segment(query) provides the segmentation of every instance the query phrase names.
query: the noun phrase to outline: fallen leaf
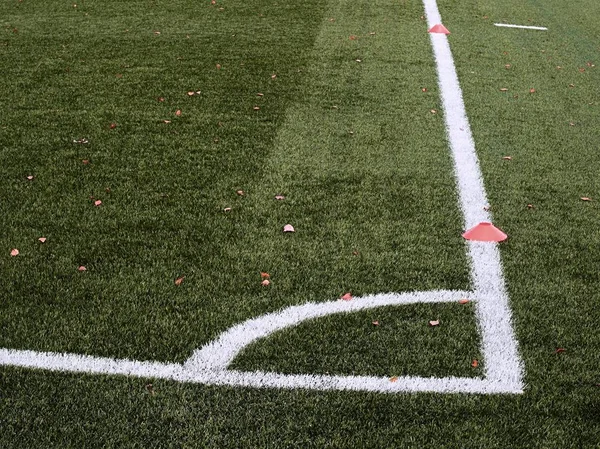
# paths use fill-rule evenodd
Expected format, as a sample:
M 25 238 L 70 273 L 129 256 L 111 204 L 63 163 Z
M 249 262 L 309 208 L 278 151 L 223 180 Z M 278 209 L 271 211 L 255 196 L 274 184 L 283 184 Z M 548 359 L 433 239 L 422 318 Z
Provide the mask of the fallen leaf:
M 339 298 L 346 301 L 348 301 L 352 299 L 352 294 L 349 292 L 346 293 Z
M 178 286 L 181 285 L 183 281 L 185 278 L 185 276 L 182 276 L 178 278 L 173 282 Z
M 256 95 L 259 97 L 263 97 L 265 95 L 262 93 L 257 93 Z
M 560 66 L 555 67 L 559 70 L 560 70 L 564 67 Z
M 153 389 L 153 385 L 150 383 L 145 386 L 145 387 L 148 392 L 152 395 L 156 394 L 155 393 Z
M 460 305 L 461 304 L 466 304 L 470 302 L 470 300 L 465 298 L 464 298 L 462 299 L 461 299 L 458 301 Z
M 102 201 L 100 200 L 96 200 L 94 203 L 95 206 L 99 206 L 102 205 Z
M 421 88 L 422 92 L 426 92 L 429 90 L 426 88 L 422 88 L 422 90 Z
M 527 207 L 529 209 L 533 209 L 534 207 L 534 205 L 532 204 L 528 204 Z
M 216 69 L 219 69 L 217 70 L 221 69 L 221 64 L 216 63 L 218 64 L 216 64 Z
M 431 109 L 430 111 L 432 114 L 436 114 L 437 112 L 437 110 L 436 109 Z
M 283 229 L 283 232 L 295 232 L 295 231 L 294 227 L 290 224 L 286 224 Z
M 222 210 L 225 212 L 226 212 L 226 213 L 231 211 L 233 209 L 230 207 L 226 207 Z
M 590 61 L 585 64 L 589 67 L 595 67 L 595 65 Z
M 160 35 L 161 34 L 160 31 L 154 31 L 155 36 L 156 35 Z
M 87 271 L 87 268 L 84 266 L 79 266 L 78 269 L 78 271 L 82 272 Z
M 255 106 L 254 105 L 253 110 L 257 111 L 261 109 L 260 108 L 259 106 Z
M 500 88 L 500 91 L 503 92 L 507 92 L 508 90 L 508 88 Z
M 570 126 L 574 127 L 575 125 L 575 123 L 573 122 L 569 122 L 569 126 Z
M 11 250 L 10 255 L 14 257 L 14 256 L 18 256 L 19 254 L 19 250 L 15 248 Z
M 277 77 L 277 75 L 276 74 L 272 74 L 271 77 L 271 79 L 276 79 Z
M 359 251 L 355 250 L 353 252 L 352 250 L 352 254 L 353 256 L 357 256 L 359 255 Z
M 582 67 L 578 69 L 580 73 L 581 71 L 581 73 L 585 72 L 586 69 Z
M 195 95 L 200 95 L 201 93 L 201 91 L 199 90 L 195 92 Z
M 45 243 L 47 239 L 46 237 L 41 237 L 37 239 L 39 240 L 38 241 L 42 243 Z
M 176 109 L 175 115 L 179 117 L 179 115 L 180 117 L 182 113 L 180 109 L 178 109 L 177 111 Z
M 369 35 L 372 36 L 376 35 L 376 32 L 369 32 Z
M 592 201 L 592 199 L 588 197 L 581 197 L 580 199 L 583 201 Z
M 34 178 L 34 176 L 30 175 L 25 178 L 28 180 L 33 180 Z
M 358 37 L 354 35 L 350 35 L 349 38 L 351 40 L 356 40 L 357 38 Z
M 474 368 L 477 368 L 479 364 L 478 360 L 476 359 L 475 359 L 471 362 L 471 366 Z
M 158 97 L 158 101 L 160 102 L 164 102 L 165 100 L 165 98 L 163 97 Z
M 532 88 L 528 91 L 531 93 L 535 93 L 536 91 L 536 89 L 534 88 Z
M 236 191 L 237 195 L 242 196 L 246 195 L 244 194 L 246 193 L 242 190 L 238 190 Z
M 569 84 L 570 89 L 571 88 L 574 88 L 576 86 L 573 84 Z
M 362 61 L 361 59 L 356 59 L 355 61 L 359 63 L 363 62 Z
M 262 286 L 269 286 L 271 282 L 269 279 L 264 279 L 261 283 Z
M 188 91 L 187 94 L 189 96 L 194 96 L 195 94 L 195 92 L 193 91 Z
M 562 353 L 566 352 L 566 349 L 562 348 L 557 348 L 555 351 L 556 354 Z
M 262 279 L 268 279 L 270 278 L 270 274 L 266 272 L 260 272 L 261 278 Z
M 277 200 L 284 200 L 285 198 L 285 196 L 281 195 L 275 195 L 274 199 L 275 198 Z
M 431 320 L 433 321 L 429 321 L 429 326 L 433 327 L 438 326 L 439 326 L 440 322 L 439 320 Z
M 390 382 L 396 382 L 398 381 L 398 377 L 397 376 L 393 376 L 395 377 L 391 377 L 390 380 L 389 378 Z
M 163 120 L 162 123 L 169 124 L 172 122 L 169 120 Z
M 82 159 L 82 163 L 85 165 L 88 165 L 89 164 L 89 160 L 85 159 L 83 161 Z
M 511 64 L 507 64 L 504 66 L 506 69 L 510 69 L 511 68 Z
M 512 160 L 512 157 L 510 156 L 503 156 L 502 159 L 505 160 Z
M 372 321 L 372 325 L 377 326 L 381 325 L 380 324 L 379 321 L 375 320 L 376 321 Z
M 114 76 L 117 76 L 115 77 L 119 79 L 123 78 L 123 75 L 120 73 L 118 73 Z
M 482 208 L 486 211 L 487 211 L 491 210 L 491 206 L 485 206 Z

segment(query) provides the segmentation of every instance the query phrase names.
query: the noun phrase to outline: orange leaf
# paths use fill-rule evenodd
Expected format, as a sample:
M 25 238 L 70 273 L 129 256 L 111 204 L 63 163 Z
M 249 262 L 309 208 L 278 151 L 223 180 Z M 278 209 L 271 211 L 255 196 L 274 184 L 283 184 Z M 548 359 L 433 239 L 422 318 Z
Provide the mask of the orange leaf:
M 173 282 L 178 286 L 181 285 L 181 284 L 185 278 L 185 276 L 182 276 L 178 278 Z
M 117 126 L 117 124 L 115 123 L 111 123 L 109 127 L 111 129 L 115 129 Z
M 14 256 L 18 256 L 19 254 L 19 250 L 15 248 L 11 250 L 10 255 L 14 257 Z
M 440 322 L 439 320 L 431 320 L 433 321 L 429 321 L 429 326 L 433 327 L 438 326 L 439 326 Z
M 398 377 L 397 376 L 393 376 L 395 377 L 391 377 L 390 380 L 389 378 L 390 382 L 396 382 L 398 381 Z
M 341 296 L 342 301 L 343 300 L 348 301 L 352 299 L 352 294 L 349 292 L 348 292 Z
M 476 359 L 475 359 L 471 362 L 471 366 L 474 368 L 477 368 L 479 364 L 478 360 Z
M 261 279 L 268 279 L 270 278 L 270 274 L 266 272 L 260 272 Z

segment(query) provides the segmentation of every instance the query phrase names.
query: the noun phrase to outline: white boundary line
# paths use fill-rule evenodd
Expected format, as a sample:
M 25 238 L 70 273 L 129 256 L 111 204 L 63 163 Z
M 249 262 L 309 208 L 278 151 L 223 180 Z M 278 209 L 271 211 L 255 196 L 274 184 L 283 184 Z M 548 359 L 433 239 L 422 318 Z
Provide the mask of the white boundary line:
M 71 354 L 63 354 L 22 350 L 0 349 L 0 364 L 57 371 L 96 374 L 125 375 L 205 384 L 270 388 L 371 391 L 384 393 L 401 392 L 484 393 L 523 393 L 522 368 L 512 327 L 510 311 L 497 243 L 467 242 L 474 292 L 444 290 L 420 292 L 377 294 L 346 301 L 333 301 L 293 306 L 249 320 L 234 326 L 197 351 L 183 364 L 135 361 Z M 308 319 L 384 306 L 457 301 L 462 298 L 469 298 L 477 303 L 477 318 L 481 334 L 485 373 L 485 378 L 468 378 L 448 377 L 442 378 L 403 376 L 392 382 L 386 377 L 363 376 L 297 375 L 257 372 L 244 372 L 227 369 L 239 352 L 250 344 L 286 327 L 294 326 Z M 430 34 L 435 58 L 448 138 L 453 157 L 460 204 L 466 229 L 482 221 L 491 221 L 488 213 L 484 210 L 487 200 L 476 153 L 451 52 L 446 35 Z M 423 0 L 429 27 L 442 22 L 435 0 Z
M 543 31 L 547 31 L 548 29 L 547 27 L 531 26 L 518 25 L 510 24 L 494 23 L 495 26 L 500 27 L 512 28 L 523 29 L 539 30 Z

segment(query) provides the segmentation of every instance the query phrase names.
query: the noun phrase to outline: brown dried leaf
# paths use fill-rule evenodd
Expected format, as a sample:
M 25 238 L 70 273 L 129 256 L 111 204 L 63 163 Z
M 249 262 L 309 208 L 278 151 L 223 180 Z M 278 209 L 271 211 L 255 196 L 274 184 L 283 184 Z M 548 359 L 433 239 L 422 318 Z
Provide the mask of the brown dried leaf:
M 185 276 L 182 276 L 178 278 L 173 282 L 178 286 L 181 285 L 183 281 L 185 278 Z

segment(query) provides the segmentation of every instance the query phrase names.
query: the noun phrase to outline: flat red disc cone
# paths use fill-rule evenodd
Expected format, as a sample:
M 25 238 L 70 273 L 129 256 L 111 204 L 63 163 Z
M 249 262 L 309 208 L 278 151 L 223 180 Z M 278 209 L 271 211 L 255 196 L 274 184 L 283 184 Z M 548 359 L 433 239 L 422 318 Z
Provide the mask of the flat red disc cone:
M 465 239 L 474 241 L 495 242 L 500 242 L 506 240 L 508 236 L 498 228 L 489 222 L 482 222 L 477 225 L 463 233 L 462 235 Z
M 430 33 L 435 33 L 446 34 L 446 35 L 450 34 L 449 30 L 441 24 L 437 24 L 427 31 Z

